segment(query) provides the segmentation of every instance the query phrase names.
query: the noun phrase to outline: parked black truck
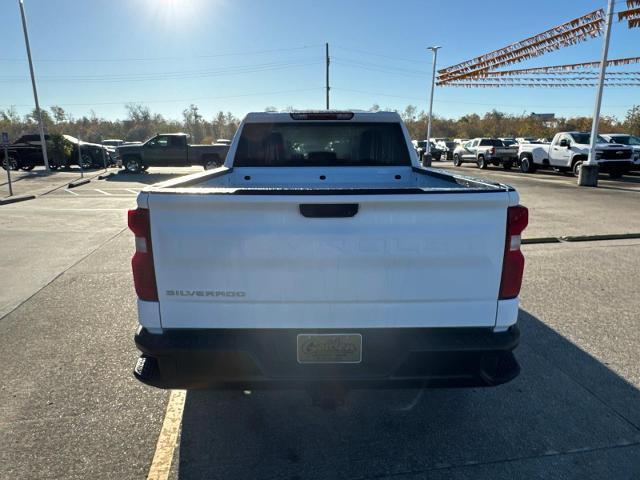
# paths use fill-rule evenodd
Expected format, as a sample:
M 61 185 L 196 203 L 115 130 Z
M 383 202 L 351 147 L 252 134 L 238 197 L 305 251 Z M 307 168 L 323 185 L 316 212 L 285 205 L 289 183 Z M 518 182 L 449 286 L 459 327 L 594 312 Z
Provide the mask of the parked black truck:
M 230 145 L 223 144 L 201 145 L 189 145 L 188 140 L 188 135 L 183 133 L 172 133 L 170 134 L 159 134 L 139 145 L 122 145 L 118 147 L 117 154 L 124 168 L 128 171 L 133 173 L 145 170 L 149 167 L 178 167 L 201 166 L 205 169 L 215 168 L 223 164 Z
M 80 141 L 74 137 L 67 135 L 55 135 L 45 134 L 45 140 L 47 144 L 47 149 L 49 166 L 53 171 L 62 168 L 67 168 L 73 165 L 78 165 L 81 160 L 83 168 L 98 168 L 104 165 L 109 166 L 113 164 L 114 160 L 109 149 L 99 144 Z M 28 134 L 20 137 L 8 147 L 8 163 L 11 169 L 28 171 L 37 166 L 44 166 L 41 138 L 39 134 Z M 7 160 L 3 160 L 3 168 L 7 169 Z M 80 145 L 80 155 L 78 155 L 78 145 Z

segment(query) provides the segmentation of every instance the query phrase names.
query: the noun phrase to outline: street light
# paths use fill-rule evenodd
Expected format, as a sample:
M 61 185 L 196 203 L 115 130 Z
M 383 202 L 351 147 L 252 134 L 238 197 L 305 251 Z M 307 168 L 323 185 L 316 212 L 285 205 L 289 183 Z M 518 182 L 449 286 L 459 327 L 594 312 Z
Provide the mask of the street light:
M 30 72 L 37 117 L 38 117 L 39 129 L 44 165 L 47 171 L 50 171 L 47 153 L 47 148 L 45 138 L 44 127 L 39 104 L 34 71 L 32 60 L 29 40 L 26 19 L 24 8 L 23 0 L 18 1 L 20 8 L 23 28 Z
M 578 182 L 578 186 L 592 186 L 597 187 L 598 183 L 598 173 L 599 167 L 596 158 L 597 154 L 596 149 L 602 97 L 603 90 L 606 71 L 606 67 L 614 6 L 615 0 L 609 0 L 606 17 L 605 34 L 602 51 L 598 85 L 591 131 L 590 146 L 588 160 L 580 168 Z
M 436 66 L 438 49 L 440 49 L 440 46 L 431 46 L 426 49 L 433 51 L 433 63 L 432 78 L 430 95 L 429 110 L 427 132 L 427 143 L 425 147 L 425 151 L 424 155 L 426 159 L 427 154 L 428 156 L 427 162 L 430 166 L 431 151 L 430 153 L 430 143 L 432 127 L 432 113 L 433 101 L 435 82 Z

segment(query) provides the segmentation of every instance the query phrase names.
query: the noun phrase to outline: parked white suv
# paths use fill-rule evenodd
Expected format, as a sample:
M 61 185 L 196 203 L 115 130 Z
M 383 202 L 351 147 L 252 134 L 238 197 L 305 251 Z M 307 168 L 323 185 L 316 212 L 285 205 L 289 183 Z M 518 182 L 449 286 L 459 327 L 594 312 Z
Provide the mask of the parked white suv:
M 314 389 L 337 385 L 341 388 L 383 386 L 496 385 L 513 379 L 520 370 L 512 352 L 518 343 L 518 300 L 524 265 L 519 239 L 529 217 L 513 187 L 421 167 L 404 124 L 396 113 L 321 112 L 249 113 L 240 126 L 223 167 L 146 188 L 137 198 L 138 208 L 129 212 L 129 226 L 135 235 L 136 252 L 132 260 L 140 326 L 134 340 L 142 353 L 134 372 L 143 383 L 164 388 L 226 388 L 241 389 L 297 387 Z

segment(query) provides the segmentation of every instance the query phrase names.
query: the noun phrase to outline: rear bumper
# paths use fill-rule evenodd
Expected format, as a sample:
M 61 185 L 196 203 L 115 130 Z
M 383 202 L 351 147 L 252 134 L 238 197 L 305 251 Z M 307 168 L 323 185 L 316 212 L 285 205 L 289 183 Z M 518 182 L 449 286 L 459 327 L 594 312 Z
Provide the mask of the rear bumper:
M 495 333 L 491 328 L 451 328 L 336 330 L 326 331 L 321 330 L 267 329 L 166 330 L 161 335 L 151 334 L 142 327 L 135 336 L 135 343 L 142 353 L 133 374 L 143 383 L 160 388 L 205 389 L 311 388 L 325 385 L 347 388 L 440 387 L 491 386 L 508 382 L 518 375 L 520 368 L 512 352 L 519 342 L 519 329 L 514 326 L 503 332 Z M 362 362 L 357 364 L 300 364 L 297 360 L 297 335 L 301 333 L 360 333 L 362 337 Z

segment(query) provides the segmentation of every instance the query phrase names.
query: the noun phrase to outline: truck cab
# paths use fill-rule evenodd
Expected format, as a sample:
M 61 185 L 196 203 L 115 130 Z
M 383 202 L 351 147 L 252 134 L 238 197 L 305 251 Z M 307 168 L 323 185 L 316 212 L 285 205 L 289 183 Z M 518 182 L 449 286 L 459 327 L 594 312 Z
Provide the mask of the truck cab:
M 188 166 L 187 134 L 162 134 L 149 139 L 143 146 L 142 152 L 144 160 L 148 162 L 153 161 L 154 166 Z

